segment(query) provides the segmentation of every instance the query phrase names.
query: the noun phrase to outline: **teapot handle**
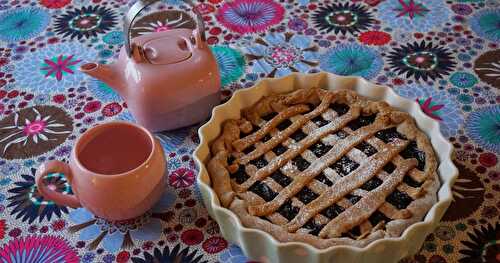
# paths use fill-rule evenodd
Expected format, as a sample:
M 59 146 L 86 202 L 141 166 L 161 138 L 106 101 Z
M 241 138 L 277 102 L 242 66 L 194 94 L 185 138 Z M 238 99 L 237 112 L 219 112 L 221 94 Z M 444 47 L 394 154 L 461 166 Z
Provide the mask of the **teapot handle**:
M 161 0 L 138 0 L 129 10 L 127 14 L 124 17 L 124 35 L 125 33 L 124 43 L 127 55 L 131 58 L 133 50 L 131 46 L 131 40 L 130 36 L 132 25 L 134 21 L 140 12 L 147 7 Z M 204 21 L 202 16 L 196 8 L 191 0 L 183 0 L 187 3 L 192 7 L 192 11 L 196 14 L 197 25 L 197 29 L 195 31 L 195 40 L 198 47 L 200 41 L 205 41 L 205 34 Z

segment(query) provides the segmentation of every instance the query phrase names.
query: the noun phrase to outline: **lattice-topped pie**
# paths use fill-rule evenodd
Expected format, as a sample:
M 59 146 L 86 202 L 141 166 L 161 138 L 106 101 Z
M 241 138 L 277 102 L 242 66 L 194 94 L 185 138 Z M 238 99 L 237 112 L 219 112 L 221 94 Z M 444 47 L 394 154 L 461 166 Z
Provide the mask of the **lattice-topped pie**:
M 263 98 L 251 108 L 243 110 L 241 119 L 224 121 L 221 134 L 211 145 L 212 158 L 208 161 L 208 169 L 213 187 L 222 205 L 238 215 L 243 225 L 268 232 L 282 242 L 293 241 L 306 242 L 318 248 L 323 248 L 342 244 L 362 247 L 374 240 L 386 237 L 398 237 L 410 224 L 420 221 L 435 202 L 439 181 L 436 170 L 437 162 L 429 140 L 416 126 L 409 114 L 395 110 L 386 103 L 370 101 L 349 90 L 330 91 L 319 89 L 301 89 L 289 94 L 277 94 Z

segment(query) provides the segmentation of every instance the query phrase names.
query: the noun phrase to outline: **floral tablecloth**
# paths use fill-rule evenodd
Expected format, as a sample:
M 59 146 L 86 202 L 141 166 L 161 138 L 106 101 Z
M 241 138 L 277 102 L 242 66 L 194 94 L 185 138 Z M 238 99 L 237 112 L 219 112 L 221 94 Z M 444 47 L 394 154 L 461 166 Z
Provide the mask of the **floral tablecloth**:
M 442 132 L 454 144 L 456 151 L 455 162 L 461 173 L 453 189 L 454 201 L 436 231 L 428 237 L 419 254 L 405 262 L 500 262 L 500 164 L 500 2 L 496 0 L 344 0 L 340 1 L 276 0 L 200 0 L 194 4 L 204 17 L 208 41 L 220 67 L 224 99 L 228 99 L 234 90 L 249 87 L 263 77 L 280 77 L 296 71 L 309 72 L 326 71 L 341 75 L 356 75 L 393 88 L 398 93 L 419 103 L 424 112 L 441 123 Z M 168 189 L 157 206 L 142 217 L 124 222 L 111 222 L 95 217 L 85 209 L 71 209 L 43 199 L 34 185 L 34 175 L 38 166 L 46 160 L 67 160 L 76 139 L 92 125 L 118 119 L 133 121 L 124 101 L 107 85 L 78 71 L 78 67 L 87 60 L 110 64 L 115 58 L 123 42 L 121 19 L 132 3 L 125 0 L 0 0 L 0 257 L 2 262 L 249 262 L 237 246 L 230 244 L 221 236 L 217 223 L 208 216 L 195 183 L 196 169 L 191 154 L 198 142 L 197 126 L 158 134 L 168 158 Z M 181 0 L 165 0 L 135 22 L 132 36 L 179 27 L 195 28 L 192 11 Z M 53 188 L 66 193 L 72 192 L 63 174 L 53 174 L 47 179 Z

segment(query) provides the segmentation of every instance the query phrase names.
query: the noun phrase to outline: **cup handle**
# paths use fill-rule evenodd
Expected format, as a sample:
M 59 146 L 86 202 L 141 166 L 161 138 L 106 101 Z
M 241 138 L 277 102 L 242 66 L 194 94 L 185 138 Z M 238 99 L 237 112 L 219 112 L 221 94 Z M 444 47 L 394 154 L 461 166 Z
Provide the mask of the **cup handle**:
M 52 201 L 59 205 L 72 207 L 73 208 L 82 207 L 78 199 L 75 195 L 66 195 L 50 189 L 44 184 L 43 179 L 50 173 L 63 173 L 70 184 L 72 180 L 72 173 L 69 167 L 66 163 L 59 161 L 53 160 L 55 161 L 50 161 L 43 164 L 39 167 L 36 173 L 35 178 L 36 185 L 39 192 L 43 197 Z

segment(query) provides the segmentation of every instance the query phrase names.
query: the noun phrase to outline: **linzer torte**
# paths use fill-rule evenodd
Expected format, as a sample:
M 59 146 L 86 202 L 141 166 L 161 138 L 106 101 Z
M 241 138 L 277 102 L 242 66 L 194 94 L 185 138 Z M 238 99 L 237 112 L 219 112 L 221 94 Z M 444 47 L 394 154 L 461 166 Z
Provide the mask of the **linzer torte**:
M 335 245 L 350 245 L 362 247 L 376 239 L 399 236 L 410 225 L 421 220 L 435 202 L 439 181 L 436 170 L 437 161 L 429 140 L 418 128 L 409 113 L 397 111 L 386 103 L 367 100 L 352 91 L 344 90 L 330 91 L 319 89 L 302 89 L 288 94 L 278 94 L 265 97 L 251 107 L 243 110 L 241 119 L 225 121 L 220 135 L 211 145 L 212 158 L 208 161 L 208 169 L 213 187 L 222 205 L 237 214 L 244 226 L 263 230 L 283 242 L 295 241 L 308 243 L 318 248 L 325 248 Z

